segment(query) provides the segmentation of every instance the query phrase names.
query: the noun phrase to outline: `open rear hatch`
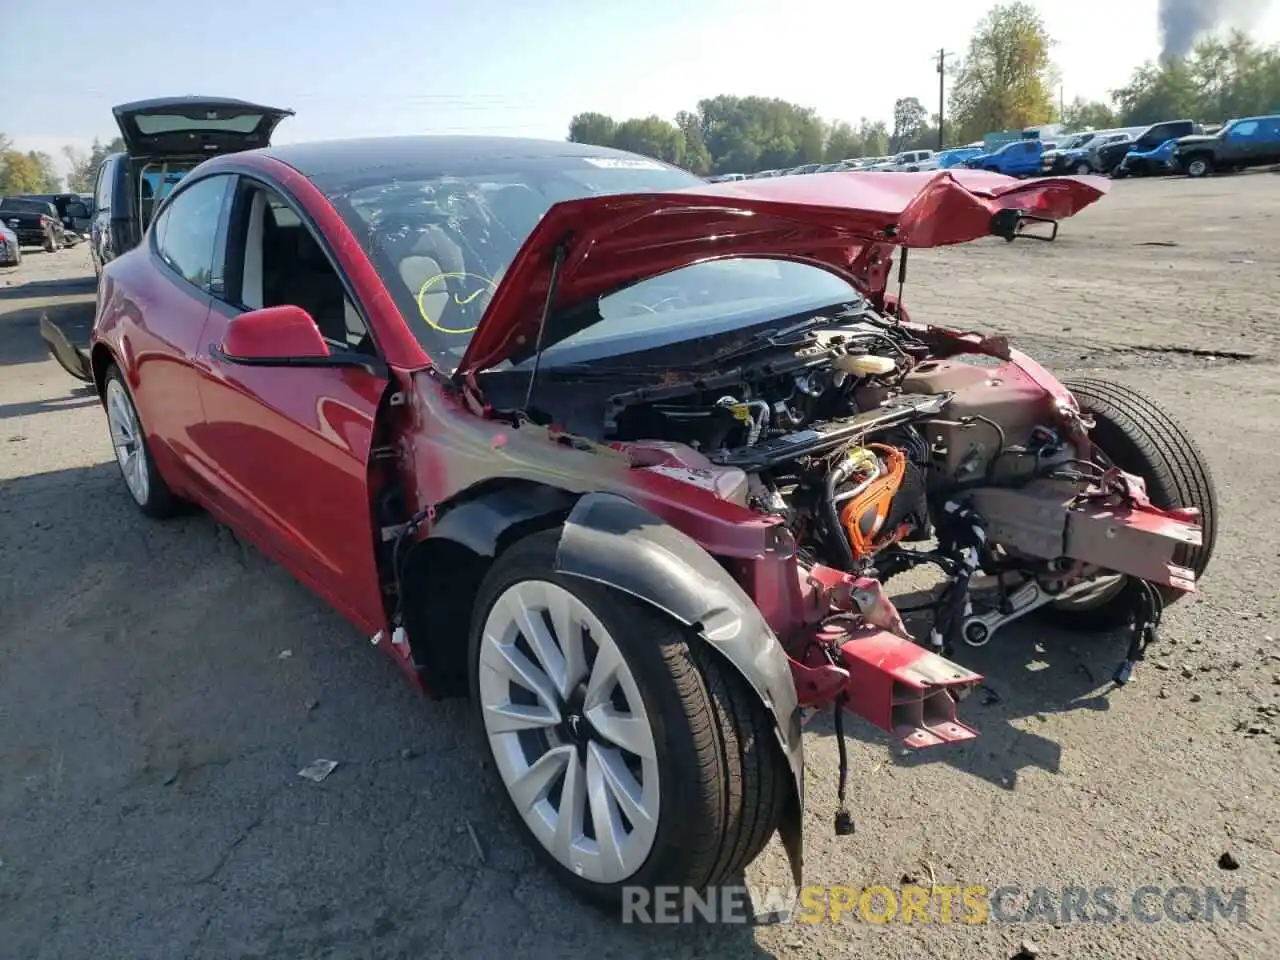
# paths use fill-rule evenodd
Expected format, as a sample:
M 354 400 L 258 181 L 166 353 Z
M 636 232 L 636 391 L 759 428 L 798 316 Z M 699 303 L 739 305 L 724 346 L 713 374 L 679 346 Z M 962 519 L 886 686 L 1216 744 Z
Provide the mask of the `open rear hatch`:
M 185 96 L 138 101 L 117 106 L 112 109 L 127 151 L 134 158 L 159 159 L 170 157 L 210 156 L 253 149 L 269 145 L 272 133 L 283 118 L 295 115 L 292 109 L 269 107 L 235 99 Z

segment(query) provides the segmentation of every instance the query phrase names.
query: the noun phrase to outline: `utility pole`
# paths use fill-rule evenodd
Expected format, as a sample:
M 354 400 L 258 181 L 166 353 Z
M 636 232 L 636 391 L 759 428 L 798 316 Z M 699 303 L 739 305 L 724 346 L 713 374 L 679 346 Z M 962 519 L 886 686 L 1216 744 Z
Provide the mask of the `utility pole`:
M 937 69 L 939 80 L 938 133 L 938 150 L 943 151 L 945 144 L 945 64 L 946 58 L 953 55 L 941 47 L 938 52 Z
M 1060 84 L 1059 93 L 1059 123 L 1065 123 L 1065 108 L 1064 85 Z

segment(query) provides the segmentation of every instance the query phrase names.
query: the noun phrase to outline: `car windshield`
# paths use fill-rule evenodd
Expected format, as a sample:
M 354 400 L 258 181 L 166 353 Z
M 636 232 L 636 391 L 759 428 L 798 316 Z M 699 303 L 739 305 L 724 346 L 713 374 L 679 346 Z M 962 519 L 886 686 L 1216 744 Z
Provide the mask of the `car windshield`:
M 859 301 L 862 297 L 850 283 L 822 268 L 792 261 L 756 258 L 730 258 L 696 263 L 634 284 L 599 298 L 591 324 L 545 348 L 539 365 L 546 369 L 668 347 Z M 690 343 L 690 353 L 680 353 L 681 361 L 699 362 L 701 349 Z M 528 359 L 518 366 L 526 368 L 533 363 Z
M 683 189 L 706 183 L 691 173 L 653 161 L 607 157 L 560 156 L 494 161 L 491 172 L 413 178 L 360 172 L 349 182 L 333 181 L 324 189 L 367 251 L 415 336 L 429 356 L 446 368 L 456 367 L 489 301 L 528 236 L 553 203 L 593 196 Z M 793 263 L 738 260 L 696 265 L 639 283 L 600 299 L 597 322 L 553 348 L 562 361 L 580 359 L 579 350 L 613 350 L 607 345 L 636 332 L 679 338 L 676 327 L 695 328 L 711 323 L 744 323 L 741 314 L 780 316 L 809 305 L 857 298 L 853 288 L 824 270 Z

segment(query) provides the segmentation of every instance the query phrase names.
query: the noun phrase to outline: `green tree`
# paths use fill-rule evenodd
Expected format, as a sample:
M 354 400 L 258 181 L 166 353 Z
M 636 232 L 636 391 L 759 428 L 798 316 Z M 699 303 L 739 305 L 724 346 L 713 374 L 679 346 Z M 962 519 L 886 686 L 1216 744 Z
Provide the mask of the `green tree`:
M 24 153 L 10 149 L 0 156 L 0 195 L 51 192 L 47 178 L 47 172 L 43 167 L 38 155 L 34 152 Z M 57 185 L 55 180 L 53 190 Z
M 67 189 L 72 192 L 89 192 L 93 190 L 99 168 L 108 155 L 125 150 L 121 137 L 117 137 L 104 144 L 96 137 L 88 154 L 71 146 L 63 146 L 63 153 L 71 167 L 67 179 Z
M 774 98 L 722 95 L 698 102 L 698 112 L 702 133 L 716 172 L 748 172 L 822 161 L 828 140 L 826 125 L 812 109 Z
M 950 99 L 950 128 L 956 131 L 958 142 L 974 141 L 989 132 L 1033 126 L 1049 122 L 1055 113 L 1052 91 L 1054 78 L 1050 54 L 1052 41 L 1036 9 L 1028 3 L 1017 0 L 1009 4 L 993 7 L 979 24 L 970 41 L 967 54 L 954 71 Z
M 1280 104 L 1280 45 L 1262 46 L 1239 30 L 1225 39 L 1207 38 L 1196 45 L 1187 57 L 1146 63 L 1136 68 L 1128 84 L 1112 93 L 1125 122 L 1136 125 L 1174 118 L 1189 118 L 1205 121 L 1223 121 L 1236 117 L 1273 112 Z
M 915 141 L 928 118 L 928 113 L 917 97 L 904 97 L 896 99 L 894 107 L 894 126 L 889 148 L 891 154 L 907 149 L 907 144 Z
M 857 133 L 851 125 L 844 121 L 837 121 L 830 126 L 827 137 L 827 141 L 824 152 L 824 161 L 833 162 L 857 157 L 862 155 L 862 143 L 858 138 Z
M 863 117 L 858 124 L 858 137 L 862 145 L 862 156 L 885 156 L 889 150 L 889 133 L 886 124 L 882 121 L 870 121 Z
M 617 125 L 613 118 L 597 112 L 586 112 L 575 115 L 570 121 L 568 141 L 603 146 L 612 146 Z
M 48 154 L 40 151 L 31 151 L 26 155 L 36 166 L 39 171 L 40 188 L 33 192 L 44 193 L 55 193 L 61 191 L 62 181 L 52 157 Z
M 691 172 L 701 175 L 709 173 L 712 167 L 712 158 L 704 139 L 701 127 L 701 118 L 695 113 L 688 111 L 679 111 L 676 116 L 676 125 L 680 130 L 684 140 L 683 159 L 683 166 Z
M 1102 102 L 1085 100 L 1077 96 L 1071 103 L 1066 105 L 1060 121 L 1071 130 L 1080 130 L 1089 129 L 1100 130 L 1120 126 L 1120 119 L 1112 107 Z
M 678 165 L 683 161 L 684 137 L 679 128 L 655 115 L 646 117 L 628 119 L 617 125 L 611 146 Z

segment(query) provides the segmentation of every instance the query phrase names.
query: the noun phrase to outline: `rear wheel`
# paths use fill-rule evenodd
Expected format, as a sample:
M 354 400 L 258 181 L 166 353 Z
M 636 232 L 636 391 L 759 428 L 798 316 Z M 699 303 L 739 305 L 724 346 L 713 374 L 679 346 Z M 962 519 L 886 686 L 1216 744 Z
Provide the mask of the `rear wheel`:
M 1198 507 L 1203 534 L 1201 547 L 1178 546 L 1172 562 L 1192 569 L 1198 578 L 1206 569 L 1214 549 L 1217 530 L 1217 500 L 1211 473 L 1204 455 L 1189 434 L 1167 411 L 1135 390 L 1122 385 L 1091 379 L 1063 381 L 1084 412 L 1096 422 L 1091 436 L 1102 453 L 1118 468 L 1144 479 L 1151 502 L 1159 508 Z M 1139 585 L 1126 576 L 1113 575 L 1101 578 L 1094 589 L 1077 593 L 1043 610 L 1070 629 L 1106 631 L 1122 626 L 1129 620 Z M 1161 592 L 1167 604 L 1175 601 L 1186 594 L 1164 587 Z
M 135 405 L 119 368 L 113 365 L 108 369 L 105 381 L 104 397 L 112 443 L 127 488 L 137 506 L 144 514 L 157 519 L 166 517 L 176 512 L 179 504 L 155 466 Z
M 644 603 L 606 587 L 553 572 L 559 531 L 548 531 L 518 542 L 498 559 L 482 584 L 474 614 L 470 651 L 472 693 L 502 786 L 535 850 L 562 882 L 586 899 L 604 906 L 619 906 L 625 886 L 702 888 L 727 882 L 756 857 L 774 831 L 788 796 L 790 775 L 764 707 L 736 671 L 681 624 Z
M 43 248 L 46 252 L 51 253 L 55 252 L 60 248 L 56 234 L 51 230 L 46 232 Z

